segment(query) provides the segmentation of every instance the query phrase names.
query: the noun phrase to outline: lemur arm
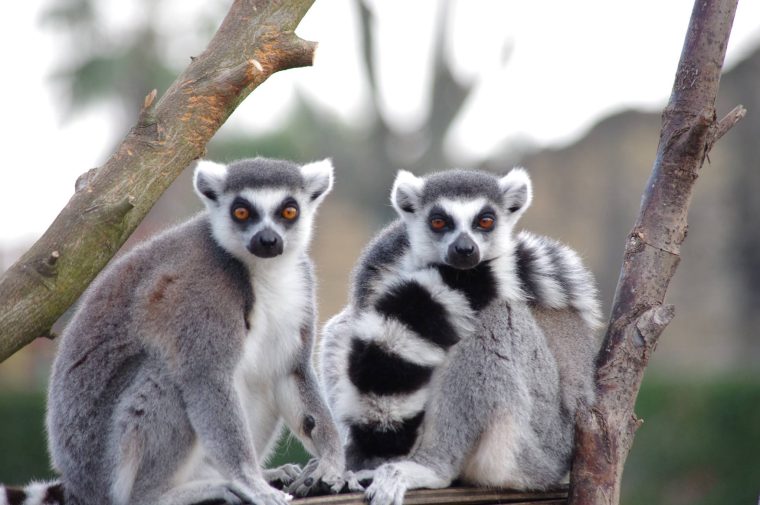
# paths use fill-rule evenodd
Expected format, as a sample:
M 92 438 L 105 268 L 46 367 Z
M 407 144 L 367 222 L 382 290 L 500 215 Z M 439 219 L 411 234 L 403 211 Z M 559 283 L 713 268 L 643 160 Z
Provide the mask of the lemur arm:
M 339 434 L 316 377 L 311 360 L 311 352 L 314 335 L 314 323 L 309 321 L 301 327 L 301 339 L 303 346 L 294 370 L 277 386 L 276 399 L 280 411 L 286 424 L 310 452 L 320 459 L 310 462 L 299 477 L 288 486 L 288 491 L 298 496 L 306 496 L 314 487 L 326 488 L 335 493 L 341 491 L 350 476 L 345 475 L 345 459 Z M 355 482 L 349 482 L 349 487 L 356 487 Z

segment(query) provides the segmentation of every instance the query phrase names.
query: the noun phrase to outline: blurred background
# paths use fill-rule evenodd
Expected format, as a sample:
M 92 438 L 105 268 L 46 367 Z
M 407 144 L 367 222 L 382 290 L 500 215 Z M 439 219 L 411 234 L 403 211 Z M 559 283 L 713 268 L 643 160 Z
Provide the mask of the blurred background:
M 476 167 L 502 174 L 517 163 L 526 166 L 534 179 L 535 201 L 521 223 L 525 228 L 559 238 L 579 250 L 597 276 L 607 312 L 619 273 L 625 237 L 632 225 L 657 146 L 661 112 L 669 93 L 692 6 L 689 0 L 614 2 L 599 0 L 521 2 L 510 0 L 317 0 L 297 31 L 302 37 L 320 42 L 315 67 L 275 74 L 241 105 L 208 146 L 209 158 L 224 161 L 259 155 L 306 161 L 331 156 L 336 167 L 336 188 L 321 210 L 313 251 L 318 268 L 321 319 L 327 319 L 344 305 L 349 272 L 364 243 L 394 216 L 387 195 L 398 167 L 420 173 L 454 167 Z M 667 302 L 677 305 L 677 317 L 666 330 L 647 372 L 636 413 L 647 421 L 639 431 L 625 472 L 623 504 L 683 504 L 755 503 L 760 489 L 760 200 L 760 2 L 743 1 L 737 12 L 718 102 L 719 117 L 741 102 L 750 112 L 712 151 L 696 188 L 681 265 L 671 285 Z M 161 94 L 195 54 L 200 53 L 227 11 L 231 1 L 171 0 L 44 0 L 6 5 L 0 50 L 3 62 L 2 181 L 0 185 L 0 272 L 9 267 L 47 227 L 72 194 L 77 175 L 103 163 L 136 118 L 144 96 L 155 87 Z M 44 441 L 44 391 L 56 341 L 40 339 L 0 365 L 0 482 L 17 483 L 50 475 Z M 173 184 L 128 242 L 125 249 L 200 210 L 187 171 Z M 296 442 L 285 440 L 278 458 L 305 458 Z

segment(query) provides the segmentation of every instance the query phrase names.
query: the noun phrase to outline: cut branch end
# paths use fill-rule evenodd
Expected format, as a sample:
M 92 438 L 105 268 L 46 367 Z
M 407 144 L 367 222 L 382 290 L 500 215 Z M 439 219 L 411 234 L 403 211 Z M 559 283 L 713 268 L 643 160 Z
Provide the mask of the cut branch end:
M 157 89 L 153 89 L 145 98 L 144 101 L 144 108 L 146 109 L 150 108 L 153 104 L 157 95 Z
M 715 143 L 721 138 L 742 119 L 746 116 L 747 110 L 742 105 L 738 105 L 722 118 L 714 127 L 712 135 L 708 141 L 706 149 L 706 153 L 709 153 Z

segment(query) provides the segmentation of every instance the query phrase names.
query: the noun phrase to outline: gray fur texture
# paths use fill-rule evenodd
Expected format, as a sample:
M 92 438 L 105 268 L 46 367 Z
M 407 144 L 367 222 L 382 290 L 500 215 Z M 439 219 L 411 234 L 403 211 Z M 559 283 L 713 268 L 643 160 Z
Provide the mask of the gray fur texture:
M 579 402 L 593 403 L 593 361 L 599 346 L 595 333 L 600 316 L 594 280 L 575 252 L 555 240 L 523 232 L 513 236 L 512 227 L 531 202 L 532 190 L 526 173 L 520 169 L 500 178 L 479 172 L 457 171 L 421 178 L 400 172 L 391 197 L 401 219 L 379 234 L 366 250 L 355 269 L 350 304 L 325 326 L 321 347 L 320 373 L 344 439 L 348 467 L 375 476 L 367 495 L 373 505 L 401 505 L 406 488 L 445 487 L 458 477 L 476 485 L 505 486 L 521 489 L 542 489 L 557 483 L 567 474 L 571 454 L 574 415 Z M 467 265 L 450 253 L 464 243 Z M 435 219 L 447 221 L 442 229 L 432 226 Z M 407 440 L 406 446 L 390 440 Z
M 195 188 L 208 210 L 131 251 L 103 271 L 83 296 L 80 307 L 62 335 L 50 382 L 47 423 L 50 453 L 55 469 L 60 472 L 66 505 L 143 504 L 182 505 L 207 501 L 284 505 L 290 497 L 268 485 L 267 478 L 291 482 L 290 491 L 301 495 L 317 484 L 338 490 L 344 485 L 344 460 L 337 432 L 310 363 L 316 315 L 313 272 L 307 252 L 315 210 L 332 186 L 332 166 L 328 160 L 301 166 L 288 162 L 258 158 L 225 165 L 202 161 L 196 167 Z M 260 466 L 273 447 L 283 421 L 319 460 L 303 475 L 292 465 L 264 472 Z M 278 237 L 279 252 L 269 242 L 260 245 L 260 237 Z M 235 209 L 241 205 L 248 209 L 245 220 Z M 297 218 L 284 218 L 293 214 L 287 207 L 297 207 Z

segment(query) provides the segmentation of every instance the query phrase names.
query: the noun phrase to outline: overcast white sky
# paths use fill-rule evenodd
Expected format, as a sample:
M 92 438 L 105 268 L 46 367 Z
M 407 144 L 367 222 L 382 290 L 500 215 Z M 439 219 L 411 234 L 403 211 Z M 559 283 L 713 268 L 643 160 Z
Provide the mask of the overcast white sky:
M 692 6 L 692 0 L 640 0 L 636 1 L 578 0 L 571 2 L 559 0 L 457 0 L 449 28 L 454 36 L 448 49 L 459 78 L 475 81 L 477 91 L 451 133 L 450 149 L 463 166 L 486 154 L 505 137 L 524 137 L 543 145 L 571 142 L 601 117 L 625 107 L 661 108 L 668 96 Z M 103 163 L 114 140 L 126 132 L 116 130 L 113 110 L 105 106 L 88 111 L 65 123 L 49 77 L 58 60 L 72 56 L 61 51 L 60 40 L 39 25 L 40 12 L 48 2 L 27 0 L 4 5 L 4 25 L 0 35 L 0 57 L 4 70 L 0 82 L 4 119 L 0 122 L 3 160 L 0 187 L 0 244 L 29 242 L 42 233 L 72 194 L 75 179 L 80 173 Z M 317 0 L 297 32 L 305 38 L 320 41 L 318 61 L 314 68 L 290 71 L 273 77 L 248 98 L 222 129 L 243 129 L 252 133 L 283 121 L 295 85 L 347 121 L 360 121 L 366 93 L 357 47 L 358 26 L 351 0 Z M 383 111 L 398 128 L 411 128 L 427 113 L 424 96 L 429 76 L 426 63 L 431 53 L 432 24 L 438 0 L 374 0 L 380 37 L 378 52 Z M 206 8 L 222 15 L 231 1 L 163 0 L 159 12 L 168 33 L 176 34 L 177 43 L 167 47 L 167 54 L 176 59 L 178 70 L 205 44 L 179 14 L 193 8 Z M 760 41 L 760 1 L 744 0 L 740 3 L 728 51 L 728 67 Z M 103 1 L 106 19 L 115 36 L 143 14 L 138 0 Z

